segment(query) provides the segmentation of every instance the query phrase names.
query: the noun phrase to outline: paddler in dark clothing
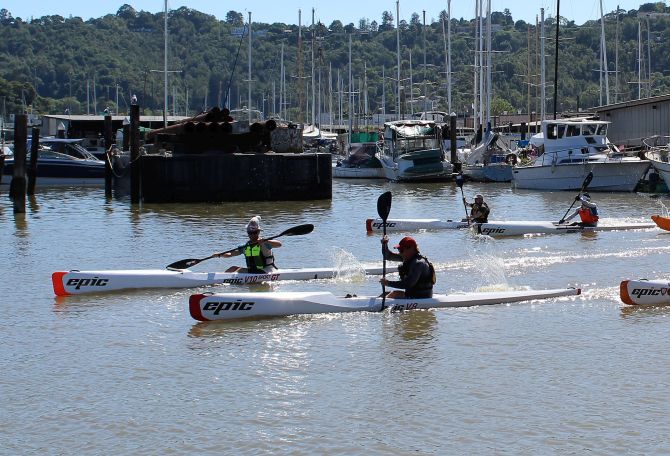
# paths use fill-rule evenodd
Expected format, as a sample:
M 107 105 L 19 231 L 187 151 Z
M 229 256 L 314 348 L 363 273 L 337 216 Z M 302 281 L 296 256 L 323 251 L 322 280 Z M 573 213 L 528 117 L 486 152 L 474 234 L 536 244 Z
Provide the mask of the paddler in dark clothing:
M 477 194 L 474 203 L 468 203 L 464 197 L 463 200 L 464 204 L 472 208 L 469 218 L 471 222 L 482 223 L 488 223 L 488 216 L 490 212 L 488 205 L 484 202 L 484 198 L 481 194 Z
M 219 256 L 228 257 L 236 256 L 242 254 L 245 256 L 247 267 L 243 268 L 235 267 L 230 268 L 225 272 L 245 272 L 262 274 L 271 272 L 276 269 L 272 248 L 281 247 L 282 242 L 274 239 L 266 240 L 260 238 L 261 227 L 260 229 L 260 216 L 255 216 L 249 222 L 246 227 L 247 233 L 249 237 L 249 241 L 234 251 L 225 253 Z
M 384 236 L 382 240 L 382 253 L 387 260 L 392 261 L 401 261 L 402 263 L 399 267 L 400 280 L 396 281 L 390 281 L 384 278 L 380 279 L 380 283 L 393 288 L 405 289 L 404 291 L 394 290 L 387 295 L 387 298 L 410 298 L 415 299 L 432 297 L 435 275 L 433 266 L 425 257 L 420 254 L 416 242 L 413 238 L 408 236 L 403 238 L 395 247 L 400 252 L 397 254 L 390 251 L 388 247 L 388 237 Z

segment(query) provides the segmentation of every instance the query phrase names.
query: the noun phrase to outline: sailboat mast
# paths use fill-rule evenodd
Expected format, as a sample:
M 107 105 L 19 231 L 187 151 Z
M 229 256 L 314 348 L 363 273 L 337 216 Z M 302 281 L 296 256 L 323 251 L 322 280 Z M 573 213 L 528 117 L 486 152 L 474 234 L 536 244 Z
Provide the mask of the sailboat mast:
M 251 82 L 252 52 L 252 31 L 251 12 L 248 12 L 248 26 L 249 30 L 248 43 L 248 121 L 250 125 L 252 118 L 251 115 Z
M 491 108 L 492 86 L 492 35 L 491 12 L 491 0 L 487 0 L 487 5 L 487 75 L 487 87 L 486 118 L 486 125 L 487 137 L 491 131 Z
M 558 87 L 558 61 L 559 53 L 558 55 L 559 45 L 559 35 L 560 13 L 560 0 L 557 0 L 556 28 L 555 53 L 554 78 L 554 88 L 553 101 L 554 105 L 553 110 L 553 115 L 554 121 L 557 117 L 557 109 Z
M 447 53 L 447 87 L 448 109 L 450 116 L 452 112 L 452 97 L 451 88 L 452 84 L 451 75 L 451 0 L 448 0 L 447 35 L 447 42 L 448 46 Z
M 546 76 L 545 53 L 545 43 L 546 39 L 545 30 L 545 23 L 544 8 L 541 8 L 541 84 L 541 120 L 546 120 Z
M 603 66 L 604 71 L 605 93 L 606 104 L 609 105 L 610 103 L 609 93 L 608 70 L 607 62 L 606 43 L 605 27 L 604 22 L 605 21 L 603 9 L 602 0 L 600 0 L 601 24 L 601 51 L 602 55 L 601 59 Z
M 400 66 L 400 40 L 399 17 L 399 0 L 396 0 L 396 18 L 397 52 L 397 114 L 396 112 L 398 121 L 401 119 L 400 112 L 401 103 L 400 98 L 400 88 L 401 84 L 400 75 L 401 71 Z
M 315 69 L 314 53 L 315 39 L 315 10 L 316 9 L 312 8 L 312 24 L 311 57 L 311 85 L 312 89 L 311 110 L 311 121 L 312 125 L 315 125 Z
M 168 4 L 167 0 L 165 0 L 164 5 L 164 105 L 163 118 L 164 128 L 167 128 L 168 124 L 167 120 L 168 100 Z

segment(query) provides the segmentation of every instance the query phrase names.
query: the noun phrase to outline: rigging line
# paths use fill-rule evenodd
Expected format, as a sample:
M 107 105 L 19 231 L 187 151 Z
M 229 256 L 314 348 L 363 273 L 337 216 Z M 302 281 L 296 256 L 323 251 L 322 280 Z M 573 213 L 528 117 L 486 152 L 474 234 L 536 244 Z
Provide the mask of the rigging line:
M 245 23 L 242 33 L 240 37 L 240 41 L 234 62 L 231 72 L 227 88 L 226 87 L 224 102 L 222 107 L 227 107 L 228 99 L 228 95 L 232 84 L 232 80 L 238 60 L 241 47 L 248 27 Z

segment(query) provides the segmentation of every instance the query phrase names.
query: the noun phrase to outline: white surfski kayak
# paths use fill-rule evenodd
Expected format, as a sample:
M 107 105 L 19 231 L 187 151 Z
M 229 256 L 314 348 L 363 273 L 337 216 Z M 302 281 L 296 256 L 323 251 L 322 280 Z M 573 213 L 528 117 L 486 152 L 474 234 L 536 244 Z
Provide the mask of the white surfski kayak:
M 620 283 L 620 298 L 625 304 L 634 305 L 657 305 L 670 304 L 670 280 L 651 280 L 642 279 L 638 280 L 625 280 Z
M 329 292 L 278 292 L 250 293 L 216 293 L 196 294 L 191 296 L 189 302 L 190 315 L 198 321 L 229 320 L 258 317 L 272 317 L 302 314 L 335 313 L 362 311 L 376 312 L 381 310 L 382 302 L 381 297 L 338 297 Z M 454 307 L 462 307 L 499 304 L 577 295 L 581 293 L 581 289 L 568 288 L 561 289 L 458 293 L 447 295 L 436 295 L 429 299 L 387 299 L 384 305 L 392 311 Z
M 657 226 L 652 223 L 636 223 L 602 224 L 596 227 L 584 227 L 577 225 L 561 224 L 545 221 L 495 221 L 486 223 L 471 223 L 471 229 L 480 234 L 496 237 L 513 236 L 519 236 L 529 234 L 556 234 L 641 229 L 651 229 Z M 387 219 L 386 225 L 387 231 L 413 231 L 423 229 L 427 230 L 456 229 L 467 228 L 467 222 L 442 221 L 435 219 Z M 383 223 L 381 219 L 367 219 L 366 224 L 367 232 L 381 232 L 383 228 Z
M 64 296 L 88 293 L 98 293 L 128 289 L 157 288 L 186 288 L 218 284 L 230 284 L 239 285 L 286 280 L 302 280 L 329 279 L 337 276 L 338 270 L 331 268 L 297 268 L 293 269 L 278 269 L 268 274 L 256 274 L 233 272 L 195 272 L 188 270 L 169 270 L 165 269 L 145 270 L 116 270 L 53 272 L 52 279 L 54 291 L 57 296 Z M 365 275 L 377 275 L 382 274 L 382 267 L 365 267 Z

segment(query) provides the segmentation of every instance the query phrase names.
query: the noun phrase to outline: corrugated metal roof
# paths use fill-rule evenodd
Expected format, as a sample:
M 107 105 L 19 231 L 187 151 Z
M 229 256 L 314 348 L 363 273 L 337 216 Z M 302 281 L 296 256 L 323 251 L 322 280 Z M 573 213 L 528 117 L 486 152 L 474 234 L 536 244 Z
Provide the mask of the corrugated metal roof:
M 73 121 L 104 121 L 104 115 L 72 115 L 60 114 L 58 115 L 44 115 L 42 117 L 60 120 Z M 140 116 L 140 122 L 156 122 L 163 121 L 163 116 Z M 191 117 L 179 116 L 167 116 L 168 122 L 176 122 L 189 118 Z M 113 121 L 122 121 L 128 117 L 128 115 L 111 116 Z
M 636 106 L 651 104 L 668 101 L 670 101 L 670 94 L 666 95 L 653 97 L 634 100 L 592 108 L 592 110 L 597 112 L 610 111 L 620 109 L 624 109 Z

